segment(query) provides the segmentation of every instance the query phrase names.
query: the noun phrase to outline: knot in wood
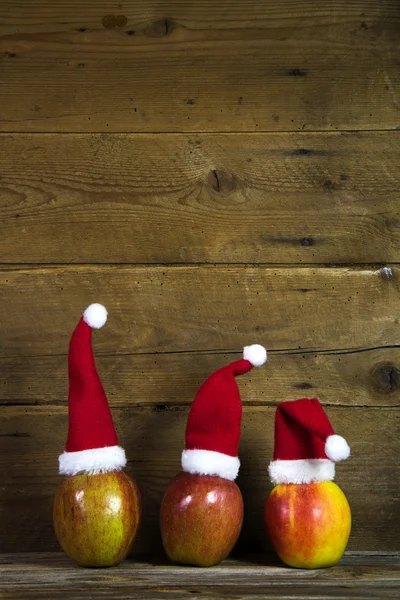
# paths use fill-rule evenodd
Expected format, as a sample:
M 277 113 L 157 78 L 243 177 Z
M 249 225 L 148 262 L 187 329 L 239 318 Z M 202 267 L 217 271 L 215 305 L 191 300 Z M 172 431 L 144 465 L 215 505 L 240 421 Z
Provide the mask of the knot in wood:
M 223 170 L 217 169 L 213 169 L 210 173 L 208 177 L 208 183 L 211 189 L 216 192 L 220 194 L 229 194 L 235 187 L 235 182 L 234 178 L 231 173 Z
M 300 244 L 305 247 L 313 246 L 315 244 L 315 240 L 313 238 L 309 237 L 305 237 L 300 240 Z
M 380 391 L 386 393 L 392 393 L 399 387 L 400 383 L 400 369 L 392 363 L 383 363 L 376 365 L 372 372 L 373 381 L 376 388 Z
M 174 23 L 171 19 L 165 18 L 154 22 L 149 25 L 145 30 L 145 34 L 147 37 L 158 38 L 163 37 L 168 35 L 172 32 Z

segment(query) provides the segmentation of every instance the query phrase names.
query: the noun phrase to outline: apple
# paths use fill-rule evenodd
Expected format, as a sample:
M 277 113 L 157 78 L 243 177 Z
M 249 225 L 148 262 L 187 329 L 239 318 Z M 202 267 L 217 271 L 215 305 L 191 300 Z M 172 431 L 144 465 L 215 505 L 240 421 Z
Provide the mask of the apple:
M 124 471 L 113 471 L 100 474 L 81 474 L 65 477 L 58 487 L 54 501 L 53 514 L 55 532 L 60 544 L 67 555 L 79 565 L 89 567 L 103 567 L 116 565 L 126 557 L 133 543 L 137 533 L 141 515 L 141 503 L 139 490 L 131 478 Z
M 288 565 L 293 567 L 313 569 L 332 566 L 340 560 L 346 547 L 349 538 L 351 527 L 351 511 L 347 500 L 341 489 L 333 481 L 302 484 L 279 484 L 273 489 L 268 498 L 265 507 L 265 523 L 268 535 L 275 550 L 281 560 Z
M 203 567 L 215 565 L 227 557 L 237 541 L 242 527 L 243 517 L 243 501 L 241 493 L 238 487 L 234 482 L 217 476 L 199 475 L 181 472 L 172 481 L 167 489 L 161 504 L 160 522 L 163 545 L 168 556 L 172 561 L 184 564 L 190 564 Z

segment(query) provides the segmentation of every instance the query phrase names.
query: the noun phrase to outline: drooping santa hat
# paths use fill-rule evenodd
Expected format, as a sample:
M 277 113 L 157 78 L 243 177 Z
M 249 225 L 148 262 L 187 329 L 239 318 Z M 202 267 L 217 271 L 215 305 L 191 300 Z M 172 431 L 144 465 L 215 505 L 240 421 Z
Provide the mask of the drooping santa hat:
M 331 423 L 317 398 L 308 399 L 304 398 L 299 400 L 283 402 L 277 407 L 275 419 L 275 441 L 273 461 L 269 465 L 270 478 L 274 484 L 303 483 L 330 481 L 334 479 L 336 462 L 346 459 L 350 456 L 350 448 L 345 439 L 334 433 Z
M 267 361 L 267 353 L 264 347 L 256 344 L 244 348 L 243 358 L 219 369 L 206 380 L 199 389 L 192 404 L 187 423 L 186 432 L 186 448 L 182 454 L 182 470 L 193 474 L 218 476 L 233 481 L 238 475 L 240 464 L 238 453 L 242 413 L 242 407 L 239 390 L 234 377 L 247 373 L 255 366 L 262 366 Z
M 101 328 L 107 321 L 107 313 L 105 307 L 100 304 L 92 304 L 85 311 L 71 337 L 69 349 L 68 369 L 69 379 L 69 392 L 68 403 L 69 425 L 68 435 L 65 452 L 59 456 L 59 473 L 66 475 L 74 475 L 80 473 L 94 474 L 122 469 L 126 464 L 125 452 L 119 445 L 106 395 L 96 368 L 91 342 L 93 329 Z

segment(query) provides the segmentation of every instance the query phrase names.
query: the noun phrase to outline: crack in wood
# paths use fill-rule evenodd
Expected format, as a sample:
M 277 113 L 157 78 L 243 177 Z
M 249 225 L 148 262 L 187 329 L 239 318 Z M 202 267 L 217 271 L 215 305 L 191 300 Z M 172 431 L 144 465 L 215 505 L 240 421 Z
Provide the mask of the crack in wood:
M 220 180 L 218 174 L 216 170 L 214 170 L 212 171 L 215 178 L 215 183 L 216 181 L 215 187 L 215 191 L 220 192 L 221 191 L 220 184 Z
M 324 356 L 325 355 L 338 355 L 353 354 L 383 350 L 400 349 L 400 344 L 395 344 L 391 345 L 385 345 L 357 348 L 340 348 L 326 349 L 304 348 L 299 347 L 295 348 L 290 348 L 268 349 L 268 355 L 281 354 L 312 354 Z M 194 349 L 192 350 L 180 350 L 162 351 L 140 352 L 117 352 L 119 353 L 97 351 L 95 356 L 110 357 L 117 358 L 121 356 L 153 356 L 198 354 L 199 355 L 236 355 L 242 352 L 238 349 Z M 48 358 L 67 357 L 68 353 L 62 352 L 62 353 L 17 355 L 11 354 L 0 356 L 0 361 L 5 360 L 9 360 L 14 358 L 21 359 L 31 359 Z

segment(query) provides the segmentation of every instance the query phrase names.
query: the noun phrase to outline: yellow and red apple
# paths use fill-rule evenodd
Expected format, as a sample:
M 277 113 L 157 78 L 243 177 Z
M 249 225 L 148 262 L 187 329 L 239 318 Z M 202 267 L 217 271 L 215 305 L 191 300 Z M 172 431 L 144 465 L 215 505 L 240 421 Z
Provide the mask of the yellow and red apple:
M 268 498 L 265 507 L 265 523 L 268 535 L 275 550 L 282 561 L 288 565 L 294 567 L 311 569 L 332 566 L 340 560 L 346 547 L 349 538 L 351 527 L 351 511 L 347 500 L 341 489 L 332 481 L 297 484 L 280 484 L 275 487 Z
M 168 556 L 172 561 L 180 563 L 206 567 L 214 565 L 226 558 L 234 546 L 239 536 L 243 520 L 243 501 L 241 493 L 234 481 L 215 476 L 190 474 L 186 472 L 180 472 L 172 481 L 167 489 L 162 502 L 160 514 L 160 522 L 163 545 Z
M 94 475 L 82 474 L 65 477 L 58 487 L 54 501 L 53 514 L 55 531 L 60 544 L 67 555 L 81 566 L 94 567 L 104 567 L 116 565 L 126 557 L 135 539 L 139 525 L 141 513 L 141 502 L 139 490 L 131 478 L 124 471 L 113 471 Z

